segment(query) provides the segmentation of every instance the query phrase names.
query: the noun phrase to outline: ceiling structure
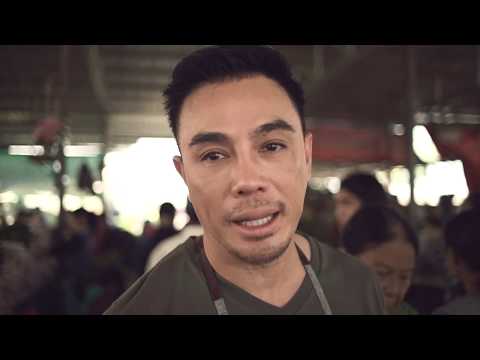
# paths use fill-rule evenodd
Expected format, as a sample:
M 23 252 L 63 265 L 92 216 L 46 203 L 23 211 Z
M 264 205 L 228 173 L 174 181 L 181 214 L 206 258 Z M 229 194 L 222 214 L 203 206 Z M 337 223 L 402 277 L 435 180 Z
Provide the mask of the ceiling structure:
M 24 45 L 0 45 L 0 147 L 16 144 L 31 144 L 34 126 L 52 109 L 52 99 L 64 89 L 63 109 L 72 144 L 91 143 L 105 143 L 109 149 L 116 145 L 134 143 L 138 137 L 158 137 L 171 136 L 163 108 L 162 92 L 169 81 L 173 68 L 183 56 L 201 47 L 201 45 L 81 45 L 64 46 Z M 447 116 L 452 121 L 468 121 L 480 123 L 480 46 L 412 46 L 330 45 L 283 45 L 274 47 L 285 55 L 306 91 L 306 113 L 311 127 L 324 123 L 343 120 L 357 126 L 387 127 L 393 123 L 406 123 L 414 108 L 440 121 Z

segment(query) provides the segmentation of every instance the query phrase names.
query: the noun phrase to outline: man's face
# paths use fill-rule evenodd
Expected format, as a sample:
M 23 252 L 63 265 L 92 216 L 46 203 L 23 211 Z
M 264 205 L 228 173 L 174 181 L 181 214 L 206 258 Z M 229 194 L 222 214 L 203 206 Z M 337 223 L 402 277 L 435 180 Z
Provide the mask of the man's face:
M 304 137 L 299 116 L 285 91 L 275 82 L 262 76 L 256 76 L 239 80 L 235 80 L 203 86 L 186 98 L 180 116 L 178 138 L 182 159 L 175 159 L 175 165 L 188 186 L 192 203 L 204 228 L 204 239 L 222 255 L 226 261 L 239 261 L 254 265 L 265 265 L 280 257 L 289 245 L 302 213 L 306 188 L 311 172 L 311 152 L 312 140 L 310 134 Z

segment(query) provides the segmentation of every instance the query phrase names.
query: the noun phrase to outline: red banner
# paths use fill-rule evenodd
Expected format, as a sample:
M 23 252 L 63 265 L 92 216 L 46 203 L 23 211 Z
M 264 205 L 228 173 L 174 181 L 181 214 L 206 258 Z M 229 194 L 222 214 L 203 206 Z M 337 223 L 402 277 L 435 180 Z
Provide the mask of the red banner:
M 313 159 L 320 162 L 333 163 L 376 163 L 385 162 L 395 165 L 406 165 L 408 154 L 404 135 L 402 137 L 390 135 L 382 128 L 356 128 L 346 125 L 325 124 L 316 126 L 312 131 L 313 137 Z

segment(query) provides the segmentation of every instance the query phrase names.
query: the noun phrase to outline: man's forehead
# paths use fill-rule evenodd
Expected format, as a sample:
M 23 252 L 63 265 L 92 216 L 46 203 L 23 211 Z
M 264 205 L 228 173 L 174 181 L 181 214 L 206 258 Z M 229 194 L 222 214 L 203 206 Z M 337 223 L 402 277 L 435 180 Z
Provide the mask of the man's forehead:
M 262 109 L 266 111 L 275 111 L 280 112 L 279 116 L 283 117 L 285 112 L 293 113 L 297 113 L 296 109 L 287 92 L 276 82 L 262 75 L 258 75 L 250 77 L 237 79 L 232 79 L 214 83 L 205 84 L 193 91 L 190 95 L 186 97 L 181 110 L 179 118 L 181 127 L 183 121 L 198 121 L 200 117 L 204 120 L 212 116 L 218 115 L 222 117 L 227 114 L 238 112 L 244 113 L 250 111 L 256 112 Z

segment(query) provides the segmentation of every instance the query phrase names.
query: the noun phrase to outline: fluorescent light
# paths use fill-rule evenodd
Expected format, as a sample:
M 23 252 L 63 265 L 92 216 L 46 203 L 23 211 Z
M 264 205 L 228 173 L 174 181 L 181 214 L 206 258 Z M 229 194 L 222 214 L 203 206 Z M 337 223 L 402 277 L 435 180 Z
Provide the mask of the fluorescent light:
M 96 213 L 94 214 L 98 215 L 102 214 L 104 210 L 102 201 L 97 197 L 95 196 L 87 196 L 82 199 L 83 208 L 88 211 L 91 212 Z
M 94 183 L 93 181 L 92 187 L 95 194 L 102 194 L 104 190 L 103 183 L 102 181 L 95 181 Z
M 6 215 L 6 221 L 7 225 L 11 226 L 12 225 L 14 224 L 15 220 L 14 216 L 10 214 L 8 215 Z
M 8 192 L 0 193 L 0 203 L 18 203 L 18 198 L 17 194 L 12 191 L 6 191 Z
M 101 152 L 101 144 L 87 144 L 85 145 L 68 145 L 64 147 L 64 152 L 66 157 L 89 157 L 98 156 Z M 11 145 L 8 149 L 9 155 L 30 156 L 41 156 L 45 154 L 45 150 L 43 146 L 37 145 Z
M 81 198 L 75 195 L 67 194 L 66 194 L 63 199 L 63 205 L 66 211 L 75 211 L 81 208 L 82 204 Z
M 437 206 L 441 197 L 445 195 L 454 195 L 453 204 L 456 206 L 460 205 L 468 196 L 469 192 L 464 173 L 463 165 L 461 161 L 457 160 L 455 161 L 441 161 L 433 164 L 425 165 L 417 165 L 415 170 L 414 199 L 416 204 L 421 206 L 426 205 L 433 206 Z M 399 202 L 403 206 L 410 204 L 410 194 L 409 171 L 404 167 L 396 167 L 391 170 L 388 188 L 389 193 L 396 196 Z M 442 182 L 437 180 L 442 178 Z
M 99 144 L 88 144 L 84 145 L 67 145 L 64 150 L 65 156 L 70 157 L 89 157 L 98 156 L 101 152 L 101 145 Z
M 340 179 L 337 177 L 327 177 L 325 180 L 325 187 L 331 192 L 329 193 L 335 194 L 339 192 L 341 183 Z
M 403 136 L 405 133 L 405 128 L 403 124 L 397 123 L 392 126 L 392 131 L 395 136 Z
M 415 153 L 423 162 L 428 163 L 432 163 L 440 161 L 441 157 L 432 139 L 424 125 L 418 125 L 413 128 L 413 148 Z
M 60 210 L 60 203 L 59 199 L 57 195 L 50 191 L 43 191 L 32 194 L 28 194 L 24 195 L 23 199 L 24 205 L 27 209 L 32 209 L 39 208 L 43 212 L 51 214 L 57 216 Z
M 39 156 L 43 155 L 45 151 L 43 146 L 35 145 L 11 145 L 8 149 L 8 154 L 10 155 L 27 156 Z
M 312 177 L 309 182 L 309 186 L 314 190 L 315 190 L 319 191 L 324 189 L 325 185 L 324 182 L 324 178 L 320 177 Z
M 388 190 L 390 194 L 396 196 L 399 204 L 403 206 L 407 206 L 410 202 L 410 196 L 411 198 L 410 189 L 410 177 L 408 169 L 402 166 L 398 166 L 393 168 L 390 172 L 390 181 L 388 186 Z

